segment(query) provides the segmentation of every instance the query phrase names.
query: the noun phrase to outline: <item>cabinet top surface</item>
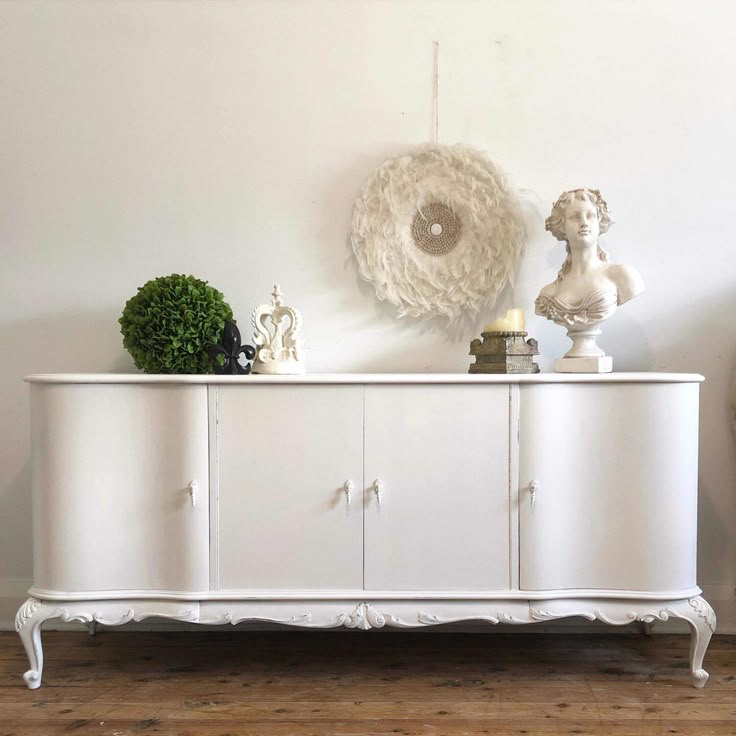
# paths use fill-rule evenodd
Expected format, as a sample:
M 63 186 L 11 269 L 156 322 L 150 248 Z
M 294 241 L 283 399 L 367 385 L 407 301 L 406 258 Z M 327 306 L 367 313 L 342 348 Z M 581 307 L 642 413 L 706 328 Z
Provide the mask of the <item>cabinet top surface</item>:
M 25 381 L 32 383 L 75 384 L 250 384 L 258 385 L 275 384 L 532 384 L 555 383 L 698 383 L 704 380 L 703 375 L 683 373 L 628 372 L 601 374 L 570 374 L 556 373 L 483 375 L 460 373 L 437 374 L 425 373 L 399 373 L 389 374 L 367 373 L 290 375 L 280 376 L 257 375 L 235 376 L 208 375 L 124 374 L 37 374 L 26 376 Z

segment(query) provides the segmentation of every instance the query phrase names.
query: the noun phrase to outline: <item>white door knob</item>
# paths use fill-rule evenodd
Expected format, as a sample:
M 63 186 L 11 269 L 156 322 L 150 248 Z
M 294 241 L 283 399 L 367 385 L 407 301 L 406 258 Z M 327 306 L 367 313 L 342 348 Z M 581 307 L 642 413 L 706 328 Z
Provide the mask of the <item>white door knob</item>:
M 198 484 L 195 480 L 190 482 L 188 489 L 192 508 L 195 508 L 197 500 Z
M 347 507 L 349 511 L 351 504 L 351 493 L 354 488 L 354 484 L 351 480 L 347 480 L 344 484 L 343 489 L 346 499 Z
M 380 479 L 376 479 L 373 484 L 373 488 L 377 501 L 379 507 L 380 507 L 382 498 L 382 492 L 384 489 L 384 485 Z
M 540 488 L 538 481 L 536 480 L 532 480 L 529 486 L 530 494 L 530 503 L 533 508 L 535 503 L 536 495 Z

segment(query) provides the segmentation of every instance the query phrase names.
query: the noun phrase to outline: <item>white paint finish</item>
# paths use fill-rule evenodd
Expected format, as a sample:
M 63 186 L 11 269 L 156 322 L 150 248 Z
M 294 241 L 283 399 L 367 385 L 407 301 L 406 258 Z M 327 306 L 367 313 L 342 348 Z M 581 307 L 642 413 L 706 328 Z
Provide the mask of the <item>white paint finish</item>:
M 206 624 L 264 621 L 311 627 L 403 628 L 472 621 L 520 624 L 578 616 L 615 625 L 683 618 L 691 628 L 690 668 L 694 686 L 702 687 L 709 677 L 701 664 L 717 619 L 694 582 L 698 383 L 623 385 L 596 385 L 276 385 L 216 386 L 39 384 L 32 387 L 36 491 L 35 538 L 39 540 L 34 585 L 14 619 L 31 666 L 23 677 L 30 688 L 40 687 L 43 663 L 40 629 L 46 619 L 115 625 L 155 616 Z M 210 499 L 198 472 L 177 492 L 175 507 L 156 490 L 195 459 L 208 474 L 215 462 Z M 509 485 L 532 468 L 549 487 L 532 480 L 539 499 L 534 508 Z M 642 509 L 643 523 L 626 525 L 621 500 Z M 183 559 L 192 561 L 204 575 L 177 576 Z M 216 554 L 220 586 L 206 574 L 212 554 Z M 515 506 L 520 502 L 521 552 L 516 551 Z M 520 557 L 522 584 L 537 590 L 518 590 L 513 566 Z M 203 522 L 181 517 L 182 500 L 192 516 L 204 508 Z M 216 522 L 210 542 L 207 521 L 210 509 Z
M 208 457 L 207 388 L 202 386 L 116 386 L 40 385 L 32 387 L 34 534 L 34 584 L 51 590 L 71 592 L 90 590 L 159 589 L 182 590 L 205 589 L 209 586 Z M 198 503 L 192 507 L 189 486 L 193 480 L 198 484 Z
M 634 597 L 641 600 L 669 600 L 682 596 L 688 599 L 702 594 L 712 605 L 718 617 L 718 633 L 730 635 L 736 633 L 736 620 L 734 600 L 734 589 L 730 586 L 704 586 L 702 591 L 699 587 L 686 591 L 674 591 L 669 594 L 645 594 L 640 592 Z M 13 630 L 12 622 L 19 608 L 28 595 L 42 599 L 53 599 L 53 594 L 33 588 L 31 579 L 0 579 L 0 630 Z M 558 591 L 533 594 L 509 591 L 501 595 L 505 599 L 525 599 L 573 598 L 577 597 L 592 598 L 599 596 L 617 599 L 631 597 L 619 591 L 576 591 Z M 498 599 L 499 594 L 461 591 L 434 591 L 428 594 L 412 593 L 412 600 L 438 600 L 454 598 L 460 600 Z M 57 600 L 108 600 L 151 598 L 151 591 L 104 592 L 94 591 L 80 596 L 59 596 Z M 157 591 L 154 598 L 200 600 L 221 600 L 227 598 L 227 594 L 210 591 L 195 592 L 186 595 Z M 402 593 L 371 591 L 371 600 L 399 600 Z M 177 630 L 178 624 L 168 625 L 154 622 L 134 626 L 139 630 L 149 630 L 153 628 Z M 655 633 L 662 633 L 679 631 L 677 622 L 656 625 Z M 247 598 L 241 596 L 242 600 L 273 600 L 273 592 L 263 592 L 256 596 L 251 592 Z M 78 625 L 49 622 L 44 629 L 67 629 L 80 630 Z M 311 594 L 311 600 L 333 600 L 331 592 Z M 556 626 L 545 627 L 545 631 L 570 630 L 570 622 L 564 622 Z M 346 591 L 342 598 L 349 599 L 359 598 L 364 594 L 358 591 Z M 591 630 L 590 625 L 577 623 L 577 630 Z M 520 633 L 533 633 L 536 629 L 516 629 Z M 279 599 L 295 599 L 292 595 L 279 595 Z M 307 600 L 309 594 L 299 594 L 303 600 Z
M 603 375 L 592 374 L 571 376 L 553 373 L 526 374 L 410 373 L 330 373 L 302 375 L 254 375 L 242 376 L 220 375 L 183 375 L 130 373 L 122 374 L 38 374 L 27 376 L 25 380 L 30 383 L 133 384 L 159 384 L 256 385 L 369 384 L 493 384 L 584 383 L 700 383 L 705 379 L 701 374 L 641 372 L 622 372 Z
M 71 601 L 52 603 L 30 597 L 17 613 L 16 624 L 19 631 L 35 619 L 61 618 L 65 620 L 93 621 L 108 626 L 114 626 L 155 616 L 186 622 L 206 624 L 236 624 L 242 621 L 257 620 L 316 628 L 381 628 L 386 625 L 401 628 L 415 628 L 459 621 L 485 621 L 489 623 L 528 624 L 575 616 L 617 625 L 622 625 L 646 619 L 667 620 L 667 613 L 678 616 L 667 607 L 680 608 L 679 603 L 687 605 L 681 612 L 693 618 L 701 617 L 712 633 L 716 622 L 711 608 L 700 596 L 657 601 L 644 601 L 630 597 L 605 602 L 580 596 L 562 601 L 545 599 L 536 601 L 499 597 L 491 601 L 451 600 L 409 600 L 379 601 L 358 597 L 329 600 L 296 599 L 288 600 L 237 600 L 181 601 L 152 597 L 143 601 L 127 597 L 116 601 Z M 374 624 L 365 626 L 367 614 L 375 613 Z M 363 621 L 363 625 L 353 625 L 357 621 Z
M 228 600 L 255 601 L 335 601 L 366 597 L 366 591 L 361 588 L 334 590 L 238 590 L 234 596 L 233 591 L 189 591 L 185 593 L 162 590 L 88 591 L 77 593 L 50 591 L 34 586 L 25 585 L 19 598 L 25 599 L 26 594 L 45 601 L 136 600 L 152 598 L 175 601 L 221 601 Z M 607 589 L 578 589 L 534 591 L 504 590 L 410 590 L 370 590 L 370 600 L 375 601 L 389 600 L 393 601 L 404 600 L 420 601 L 427 600 L 479 601 L 488 603 L 503 600 L 545 601 L 578 598 L 621 599 L 635 599 L 645 601 L 662 601 L 693 597 L 704 593 L 699 586 L 686 589 L 653 592 L 643 591 L 627 591 Z M 716 600 L 724 600 L 722 593 L 715 596 Z M 710 599 L 714 590 L 705 591 Z
M 219 586 L 219 538 L 218 534 L 219 524 L 219 459 L 218 426 L 219 422 L 218 391 L 216 386 L 207 386 L 208 414 L 209 479 L 209 586 L 211 590 L 217 590 Z
M 509 561 L 510 589 L 515 590 L 519 588 L 519 454 L 520 416 L 520 386 L 511 384 L 509 388 L 509 523 L 510 557 Z
M 698 386 L 682 384 L 639 386 L 521 386 L 520 484 L 521 588 L 529 590 L 606 587 L 627 590 L 661 590 L 684 589 L 696 584 Z M 536 479 L 539 487 L 533 508 L 529 486 Z
M 49 619 L 115 626 L 156 616 L 175 621 L 211 625 L 235 624 L 245 622 L 284 624 L 304 628 L 347 628 L 367 631 L 387 627 L 410 629 L 459 622 L 483 622 L 491 624 L 526 624 L 551 621 L 572 616 L 601 621 L 612 625 L 684 619 L 691 628 L 690 671 L 692 685 L 701 689 L 710 677 L 702 666 L 705 653 L 716 624 L 714 611 L 702 597 L 683 598 L 657 602 L 646 602 L 634 599 L 608 600 L 578 598 L 564 601 L 530 601 L 501 599 L 492 602 L 450 601 L 368 601 L 359 597 L 340 601 L 246 601 L 242 600 L 177 602 L 162 599 L 51 603 L 30 597 L 20 608 L 15 619 L 15 625 L 28 656 L 30 667 L 23 677 L 30 690 L 40 688 L 43 669 L 43 654 L 41 642 L 41 626 Z
M 218 388 L 219 425 L 219 589 L 333 589 L 362 587 L 362 557 L 363 387 L 352 386 L 225 386 Z M 350 479 L 355 485 L 349 510 L 342 485 Z
M 509 386 L 367 386 L 365 397 L 365 586 L 367 590 L 505 589 L 509 588 Z M 377 478 L 383 485 L 380 507 L 371 486 Z

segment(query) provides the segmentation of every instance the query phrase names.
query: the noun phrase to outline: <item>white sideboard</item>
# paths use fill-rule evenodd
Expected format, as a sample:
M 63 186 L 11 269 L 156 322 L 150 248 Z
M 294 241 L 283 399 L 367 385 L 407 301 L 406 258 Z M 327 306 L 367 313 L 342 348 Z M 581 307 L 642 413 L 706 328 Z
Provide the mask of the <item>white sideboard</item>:
M 15 621 L 31 664 L 23 678 L 31 689 L 40 686 L 43 662 L 40 629 L 47 618 L 115 625 L 152 616 L 209 624 L 267 621 L 303 627 L 410 628 L 462 621 L 521 624 L 578 616 L 614 624 L 683 618 L 690 626 L 692 683 L 701 688 L 709 676 L 701 666 L 716 620 L 696 583 L 698 375 L 633 373 L 629 374 L 496 376 L 460 375 L 170 376 L 68 374 L 30 376 L 34 529 L 34 584 Z

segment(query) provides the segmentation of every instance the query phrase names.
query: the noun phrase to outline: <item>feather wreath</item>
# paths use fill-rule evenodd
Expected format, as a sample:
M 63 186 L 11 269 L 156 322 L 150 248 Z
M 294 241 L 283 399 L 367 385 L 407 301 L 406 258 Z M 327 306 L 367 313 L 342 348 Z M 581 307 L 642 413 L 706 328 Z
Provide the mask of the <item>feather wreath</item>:
M 395 304 L 399 317 L 444 317 L 451 325 L 491 309 L 498 295 L 512 278 L 524 243 L 524 228 L 519 198 L 502 173 L 483 152 L 464 145 L 449 146 L 430 144 L 387 160 L 374 171 L 362 187 L 354 206 L 350 239 L 361 277 L 374 285 L 377 299 Z

